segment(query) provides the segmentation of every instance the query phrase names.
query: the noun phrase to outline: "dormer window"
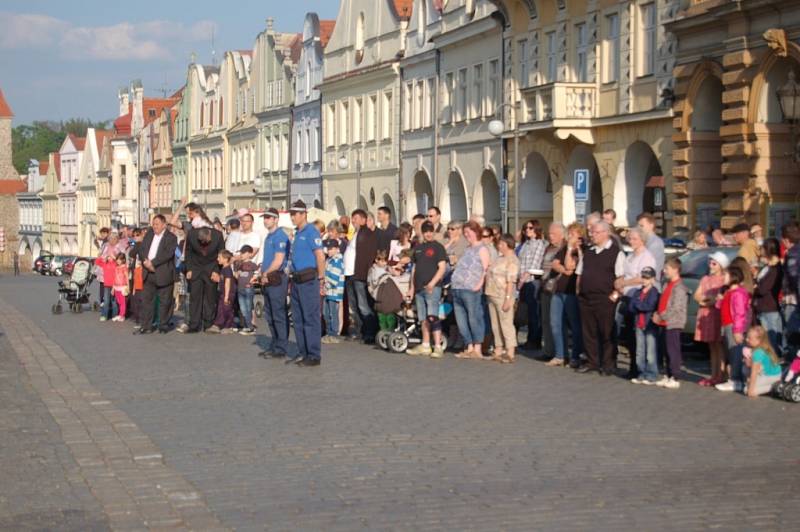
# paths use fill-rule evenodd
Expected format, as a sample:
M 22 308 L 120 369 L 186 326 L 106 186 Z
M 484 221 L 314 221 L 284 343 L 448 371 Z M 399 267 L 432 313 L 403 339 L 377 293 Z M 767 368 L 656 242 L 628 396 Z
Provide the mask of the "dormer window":
M 155 118 L 156 116 L 156 110 L 154 109 L 149 109 L 148 112 L 148 117 L 151 118 Z
M 360 64 L 363 59 L 364 55 L 364 42 L 365 38 L 364 35 L 365 17 L 363 12 L 361 12 L 358 17 L 356 25 L 355 44 L 355 51 L 356 53 L 355 58 L 356 64 Z

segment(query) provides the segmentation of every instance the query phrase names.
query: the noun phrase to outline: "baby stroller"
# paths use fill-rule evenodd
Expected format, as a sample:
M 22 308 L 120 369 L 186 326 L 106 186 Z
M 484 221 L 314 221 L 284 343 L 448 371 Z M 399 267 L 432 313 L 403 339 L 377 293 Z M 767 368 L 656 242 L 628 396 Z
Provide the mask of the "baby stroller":
M 73 270 L 69 278 L 58 282 L 58 301 L 51 308 L 52 314 L 60 314 L 64 311 L 62 304 L 66 302 L 72 313 L 79 313 L 83 311 L 83 305 L 89 303 L 89 290 L 94 279 L 94 275 L 92 269 L 94 264 L 91 260 L 83 258 L 77 258 L 74 264 Z
M 773 388 L 773 393 L 776 397 L 781 398 L 789 402 L 800 403 L 800 357 L 796 357 L 792 362 L 789 368 L 784 371 L 780 381 L 775 384 Z
M 380 331 L 376 337 L 376 343 L 382 348 L 397 353 L 404 353 L 412 344 L 416 345 L 422 343 L 421 326 L 418 321 L 414 302 L 405 299 L 405 295 L 408 291 L 410 286 L 410 275 L 406 274 L 397 277 L 389 276 L 381 280 L 376 293 L 375 304 L 376 311 L 383 313 L 395 313 L 397 317 L 397 328 L 393 331 Z M 444 318 L 453 309 L 446 304 L 440 304 L 440 318 Z M 447 348 L 447 335 L 442 335 L 442 346 L 443 350 Z

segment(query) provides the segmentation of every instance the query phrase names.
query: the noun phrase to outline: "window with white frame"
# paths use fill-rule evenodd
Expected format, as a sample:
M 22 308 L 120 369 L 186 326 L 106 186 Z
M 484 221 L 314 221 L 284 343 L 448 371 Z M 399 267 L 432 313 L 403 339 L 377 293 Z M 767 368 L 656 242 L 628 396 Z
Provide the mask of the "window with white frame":
M 521 88 L 526 88 L 529 84 L 528 50 L 528 43 L 527 39 L 520 39 L 517 47 L 519 62 L 519 83 Z
M 313 132 L 313 137 L 312 150 L 313 156 L 312 161 L 317 163 L 320 159 L 320 129 L 319 125 L 315 125 Z
M 424 127 L 430 127 L 433 125 L 433 121 L 435 114 L 435 78 L 428 78 L 426 81 L 425 96 L 426 100 L 424 116 Z
M 288 162 L 289 152 L 288 154 L 289 146 L 289 137 L 288 133 L 281 135 L 282 151 L 283 161 L 284 163 L 281 168 L 283 170 L 288 168 Z
M 309 131 L 307 128 L 303 130 L 303 158 L 302 160 L 304 164 L 309 164 L 310 160 L 310 148 Z
M 404 96 L 403 100 L 404 106 L 403 113 L 403 127 L 404 131 L 409 131 L 412 127 L 413 96 L 413 92 L 414 84 L 412 80 L 404 84 Z
M 458 70 L 457 85 L 456 110 L 456 121 L 467 120 L 467 115 L 468 92 L 467 79 L 468 71 L 465 67 Z
M 339 108 L 339 145 L 347 144 L 349 141 L 349 105 L 347 100 L 341 100 Z
M 618 81 L 619 77 L 620 55 L 620 19 L 618 13 L 613 13 L 605 16 L 606 36 L 604 50 L 604 77 L 603 81 L 606 83 L 612 83 Z
M 414 129 L 420 129 L 423 127 L 424 101 L 425 84 L 423 80 L 418 80 L 415 85 L 415 91 L 414 96 L 415 100 L 414 107 Z
M 355 99 L 353 103 L 352 122 L 352 141 L 359 144 L 362 140 L 362 115 L 363 101 L 360 97 Z
M 588 82 L 588 40 L 587 27 L 585 23 L 575 24 L 576 60 L 576 70 L 575 75 L 578 82 Z
M 444 77 L 444 85 L 442 107 L 442 123 L 451 123 L 454 119 L 454 74 L 451 72 L 447 72 Z
M 378 110 L 377 99 L 377 95 L 373 94 L 368 96 L 365 117 L 366 140 L 369 142 L 375 140 L 377 136 L 377 114 Z
M 484 101 L 485 97 L 484 92 L 484 73 L 482 64 L 473 65 L 473 88 L 470 109 L 470 114 L 471 118 L 483 118 L 483 113 Z
M 302 154 L 301 149 L 302 135 L 300 130 L 297 130 L 295 136 L 294 157 L 294 164 L 298 166 L 301 162 Z
M 325 134 L 325 142 L 327 147 L 331 147 L 336 145 L 335 138 L 335 103 L 326 104 L 324 120 Z
M 500 72 L 500 68 L 499 59 L 489 61 L 488 84 L 488 95 L 487 104 L 485 112 L 487 116 L 493 116 L 496 111 L 496 108 L 500 105 L 501 99 Z
M 279 171 L 282 169 L 281 162 L 280 141 L 277 136 L 271 136 L 272 154 L 272 160 L 273 164 L 272 168 L 273 172 L 275 171 Z
M 271 171 L 272 167 L 271 160 L 272 162 L 271 153 L 272 155 L 270 139 L 265 135 L 264 135 L 262 144 L 262 148 L 264 156 L 263 166 L 265 171 Z
M 640 68 L 640 76 L 645 76 L 653 74 L 655 70 L 656 40 L 656 13 L 655 4 L 651 2 L 640 6 L 641 39 Z
M 555 30 L 550 32 L 546 33 L 547 53 L 546 61 L 547 73 L 547 83 L 553 83 L 557 81 L 557 45 L 556 34 Z
M 391 90 L 383 92 L 382 113 L 381 112 L 382 137 L 384 139 L 388 139 L 392 137 L 393 117 L 393 111 L 392 107 L 393 95 Z

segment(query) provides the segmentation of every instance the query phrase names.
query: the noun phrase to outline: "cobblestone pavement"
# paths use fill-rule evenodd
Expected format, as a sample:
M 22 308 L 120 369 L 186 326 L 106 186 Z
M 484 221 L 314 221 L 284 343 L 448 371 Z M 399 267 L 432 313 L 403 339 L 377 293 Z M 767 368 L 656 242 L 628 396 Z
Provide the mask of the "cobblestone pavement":
M 687 385 L 676 391 L 634 386 L 620 379 L 578 375 L 525 359 L 511 366 L 446 358 L 440 361 L 392 355 L 352 344 L 325 347 L 321 368 L 298 368 L 257 358 L 253 337 L 195 335 L 132 337 L 129 324 L 98 323 L 96 314 L 50 316 L 49 310 L 56 293 L 53 280 L 27 277 L 0 281 L 0 329 L 14 328 L 12 304 L 72 360 L 107 403 L 144 434 L 163 458 L 163 467 L 187 483 L 225 527 L 244 530 L 537 530 L 708 529 L 739 530 L 796 528 L 800 488 L 800 406 L 765 398 L 753 400 Z

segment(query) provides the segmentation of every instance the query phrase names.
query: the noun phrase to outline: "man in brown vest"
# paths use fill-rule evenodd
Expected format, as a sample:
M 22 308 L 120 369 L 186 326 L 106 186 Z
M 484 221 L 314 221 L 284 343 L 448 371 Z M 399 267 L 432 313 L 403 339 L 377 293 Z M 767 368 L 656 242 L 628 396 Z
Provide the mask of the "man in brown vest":
M 588 363 L 577 370 L 581 373 L 596 371 L 603 375 L 612 375 L 615 369 L 616 357 L 613 335 L 613 330 L 615 323 L 615 310 L 618 294 L 614 288 L 614 282 L 624 276 L 624 253 L 611 237 L 611 227 L 606 221 L 597 221 L 590 226 L 590 235 L 592 243 L 583 252 L 576 270 L 578 277 L 577 285 L 583 337 Z

